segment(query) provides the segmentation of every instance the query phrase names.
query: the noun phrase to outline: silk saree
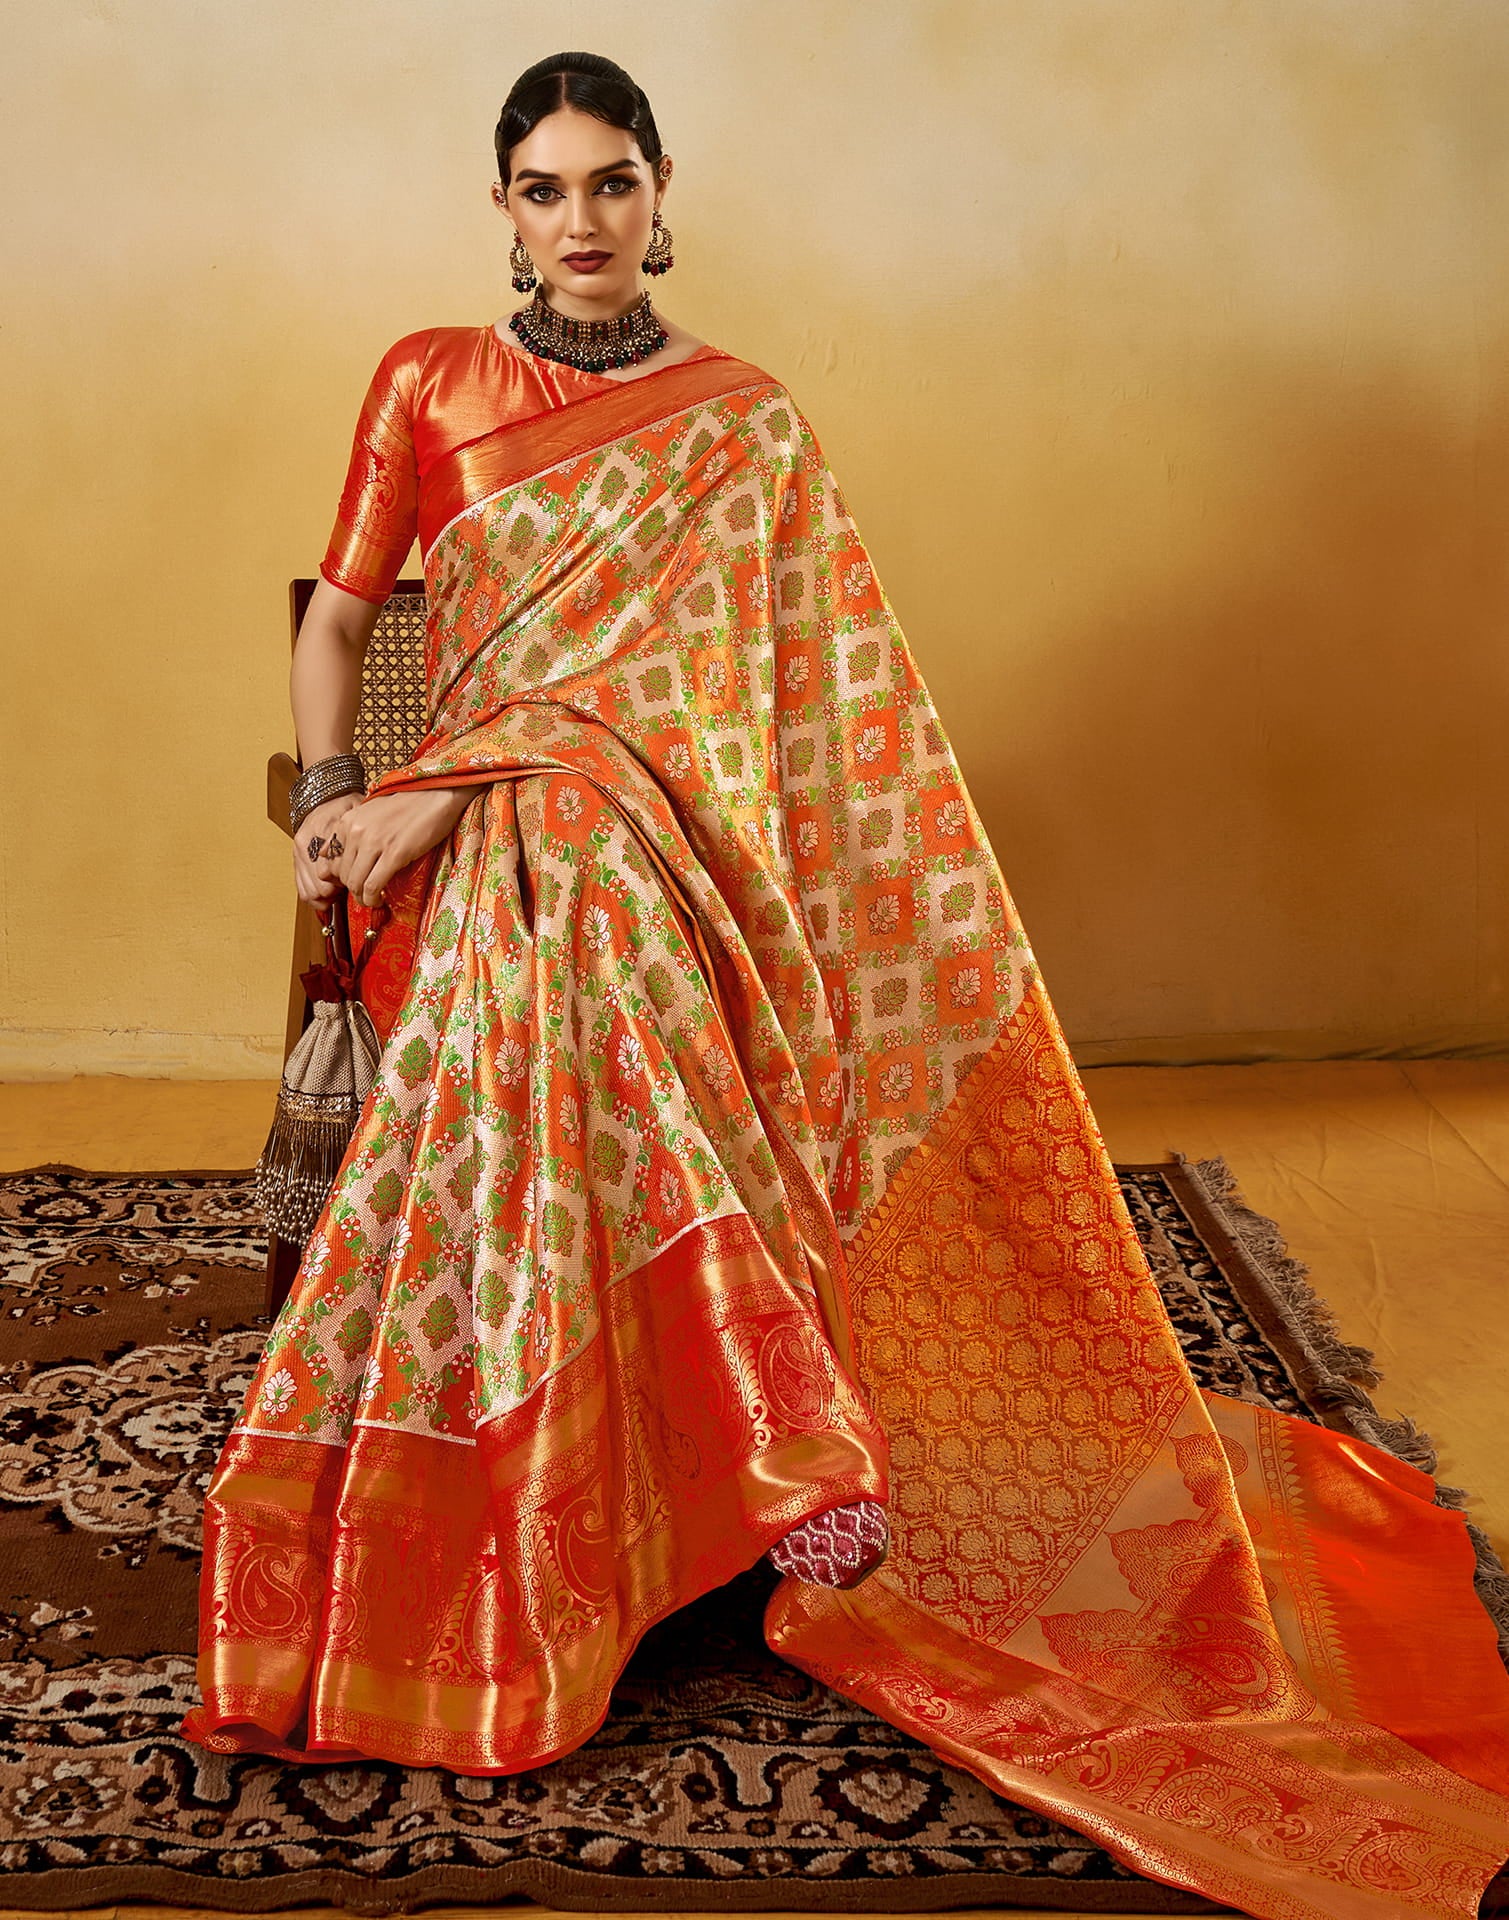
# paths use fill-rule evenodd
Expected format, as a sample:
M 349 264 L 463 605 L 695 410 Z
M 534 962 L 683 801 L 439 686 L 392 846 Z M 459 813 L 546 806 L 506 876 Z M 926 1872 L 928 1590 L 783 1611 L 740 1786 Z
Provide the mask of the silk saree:
M 601 1725 L 613 1681 L 647 1627 L 759 1559 L 792 1525 L 861 1497 L 887 1504 L 893 1547 L 882 1569 L 849 1593 L 784 1579 L 765 1616 L 771 1647 L 1002 1793 L 1084 1832 L 1136 1871 L 1273 1920 L 1469 1916 L 1509 1848 L 1509 1691 L 1461 1515 L 1435 1505 L 1429 1477 L 1356 1439 L 1195 1387 L 1158 1296 L 1022 926 L 889 602 L 810 426 L 780 382 L 716 348 L 631 382 L 542 366 L 486 328 L 413 335 L 385 356 L 365 405 L 325 577 L 380 601 L 417 530 L 425 556 L 428 737 L 376 790 L 476 784 L 455 832 L 390 888 L 362 984 L 384 1044 L 377 1082 L 208 1489 L 198 1706 L 184 1730 L 208 1748 L 318 1763 L 362 1755 L 487 1775 L 547 1764 Z

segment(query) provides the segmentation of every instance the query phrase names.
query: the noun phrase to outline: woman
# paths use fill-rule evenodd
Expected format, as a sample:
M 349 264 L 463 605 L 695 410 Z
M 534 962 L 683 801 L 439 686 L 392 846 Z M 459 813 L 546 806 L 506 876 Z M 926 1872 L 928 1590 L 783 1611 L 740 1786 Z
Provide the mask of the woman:
M 665 320 L 636 279 L 671 263 L 661 208 L 671 172 L 643 94 L 609 61 L 567 53 L 527 71 L 502 112 L 496 201 L 514 223 L 515 285 L 544 287 L 506 326 L 438 328 L 398 342 L 371 382 L 334 535 L 294 658 L 293 701 L 311 802 L 294 857 L 305 899 L 348 898 L 358 937 L 383 918 L 362 989 L 386 1042 L 377 1081 L 208 1495 L 200 1673 L 204 1697 L 185 1729 L 210 1748 L 325 1761 L 367 1755 L 486 1774 L 538 1766 L 588 1738 L 644 1629 L 771 1550 L 788 1571 L 766 1615 L 771 1646 L 1002 1791 L 1080 1828 L 1136 1869 L 1259 1915 L 1468 1915 L 1509 1846 L 1508 1692 L 1460 1516 L 1433 1506 L 1429 1479 L 1365 1444 L 1194 1387 L 1148 1272 L 1025 939 L 900 631 L 809 426 L 777 380 Z M 431 730 L 413 760 L 360 797 L 348 751 L 362 648 L 417 530 L 425 554 Z

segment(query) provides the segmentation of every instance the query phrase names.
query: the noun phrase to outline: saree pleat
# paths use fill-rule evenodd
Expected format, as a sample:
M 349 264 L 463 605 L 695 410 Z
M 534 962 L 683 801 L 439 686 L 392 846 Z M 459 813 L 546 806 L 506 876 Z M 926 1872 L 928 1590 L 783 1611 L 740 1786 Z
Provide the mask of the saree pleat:
M 783 1581 L 765 1620 L 771 1647 L 1013 1798 L 1075 1825 L 1137 1870 L 1275 1920 L 1469 1915 L 1509 1846 L 1509 1691 L 1460 1516 L 1434 1504 L 1432 1482 L 1360 1441 L 1196 1388 L 1158 1296 L 1024 933 L 896 620 L 809 427 L 777 382 L 732 357 L 707 351 L 682 367 L 529 411 L 490 430 L 470 402 L 448 447 L 431 422 L 414 509 L 426 528 L 428 737 L 380 789 L 476 783 L 479 793 L 448 842 L 399 879 L 362 988 L 385 1043 L 376 1086 L 209 1490 L 198 1708 L 185 1729 L 210 1747 L 320 1760 L 367 1754 L 476 1772 L 511 1772 L 569 1750 L 601 1723 L 614 1679 L 645 1627 L 752 1562 L 802 1517 L 861 1496 L 888 1502 L 894 1545 L 884 1569 L 850 1594 Z M 396 539 L 359 511 L 369 471 L 393 500 L 394 446 L 364 452 L 343 505 L 360 576 L 381 588 Z M 373 418 L 434 387 L 444 344 L 427 335 L 422 364 L 386 366 Z
M 730 1036 L 674 903 L 624 822 L 587 780 L 541 774 L 483 789 L 431 889 L 401 1044 L 389 1043 L 374 1101 L 209 1493 L 205 1643 L 216 1720 L 194 1718 L 190 1730 L 222 1748 L 331 1759 L 358 1753 L 487 1773 L 541 1763 L 579 1743 L 602 1721 L 611 1684 L 647 1626 L 748 1566 L 791 1526 L 831 1503 L 887 1495 L 883 1439 L 835 1355 Z M 608 1057 L 617 1077 L 606 1100 L 581 1066 Z

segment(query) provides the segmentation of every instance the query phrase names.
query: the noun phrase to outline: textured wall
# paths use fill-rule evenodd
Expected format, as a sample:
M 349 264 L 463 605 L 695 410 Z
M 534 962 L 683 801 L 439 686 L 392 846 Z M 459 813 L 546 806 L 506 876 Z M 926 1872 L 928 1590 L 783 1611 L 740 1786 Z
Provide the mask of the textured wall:
M 938 699 L 1081 1060 L 1276 1057 L 1509 1046 L 1509 816 L 1504 738 L 1509 326 L 1508 11 L 1495 0 L 695 0 L 525 7 L 514 0 L 268 0 L 236 9 L 187 0 L 54 0 L 5 8 L 13 76 L 0 133 L 8 189 L 3 346 L 10 400 L 3 885 L 0 1072 L 270 1073 L 277 1062 L 290 897 L 284 844 L 261 817 L 263 759 L 287 740 L 285 582 L 321 556 L 362 390 L 382 349 L 416 325 L 482 322 L 509 307 L 503 223 L 488 205 L 491 125 L 515 72 L 562 44 L 612 53 L 648 86 L 679 172 L 667 205 L 679 266 L 656 292 L 684 325 L 785 378 L 818 430 Z

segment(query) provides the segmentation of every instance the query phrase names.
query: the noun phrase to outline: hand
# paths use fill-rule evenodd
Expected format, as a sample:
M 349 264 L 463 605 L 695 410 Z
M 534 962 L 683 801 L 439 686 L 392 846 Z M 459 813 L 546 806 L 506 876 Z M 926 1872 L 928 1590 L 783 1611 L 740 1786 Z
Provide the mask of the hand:
M 479 784 L 450 788 L 423 789 L 381 795 L 358 802 L 337 824 L 342 850 L 335 858 L 335 872 L 341 883 L 367 907 L 379 905 L 385 888 L 398 871 L 447 837 L 469 804 L 484 790 Z
M 318 908 L 333 898 L 342 888 L 335 864 L 343 844 L 340 834 L 340 824 L 359 796 L 347 794 L 328 800 L 308 814 L 293 835 L 296 888 L 301 900 Z

